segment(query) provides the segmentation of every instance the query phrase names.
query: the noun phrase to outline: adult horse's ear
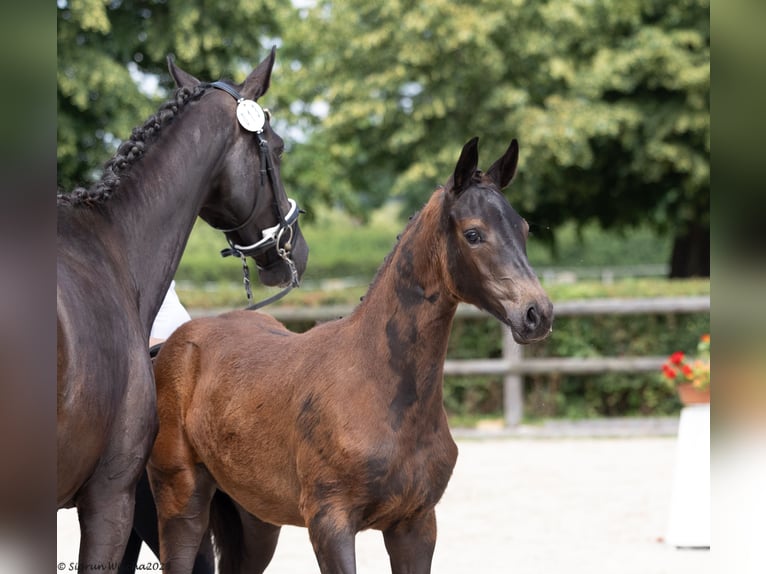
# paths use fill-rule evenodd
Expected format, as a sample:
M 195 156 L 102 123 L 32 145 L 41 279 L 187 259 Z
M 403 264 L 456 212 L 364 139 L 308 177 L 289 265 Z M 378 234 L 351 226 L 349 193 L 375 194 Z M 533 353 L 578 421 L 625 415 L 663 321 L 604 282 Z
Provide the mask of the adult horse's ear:
M 452 179 L 452 190 L 455 195 L 458 195 L 468 187 L 478 166 L 478 137 L 474 137 L 465 144 L 458 159 Z
M 514 177 L 516 172 L 518 161 L 518 141 L 514 138 L 503 156 L 498 159 L 487 171 L 487 175 L 497 186 L 501 191 L 510 183 Z
M 168 69 L 175 82 L 177 87 L 185 87 L 189 88 L 197 85 L 201 82 L 198 79 L 184 71 L 182 69 L 175 65 L 174 59 L 172 55 L 167 56 Z
M 264 94 L 268 90 L 273 66 L 275 61 L 276 48 L 274 45 L 269 54 L 248 76 L 242 85 L 241 92 L 244 98 L 255 100 Z

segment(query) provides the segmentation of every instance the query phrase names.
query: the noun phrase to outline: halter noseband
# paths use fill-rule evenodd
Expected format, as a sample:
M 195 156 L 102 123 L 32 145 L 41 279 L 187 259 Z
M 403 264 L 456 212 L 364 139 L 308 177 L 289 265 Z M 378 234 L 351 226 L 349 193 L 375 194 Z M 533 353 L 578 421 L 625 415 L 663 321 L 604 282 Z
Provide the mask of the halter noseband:
M 260 166 L 260 179 L 261 189 L 265 184 L 265 179 L 268 178 L 274 198 L 274 209 L 278 224 L 261 231 L 261 239 L 249 245 L 239 245 L 230 238 L 229 234 L 239 230 L 248 225 L 254 217 L 257 201 L 257 195 L 249 215 L 242 224 L 230 229 L 218 229 L 226 235 L 230 248 L 222 250 L 222 256 L 234 255 L 240 257 L 242 261 L 245 285 L 248 301 L 252 301 L 252 293 L 250 289 L 249 272 L 246 261 L 246 256 L 254 257 L 274 248 L 279 256 L 288 266 L 291 272 L 291 281 L 288 287 L 278 294 L 258 304 L 252 305 L 247 309 L 256 309 L 266 305 L 284 296 L 294 287 L 300 284 L 295 264 L 291 257 L 293 230 L 293 225 L 297 220 L 301 212 L 294 200 L 288 198 L 289 208 L 287 215 L 282 213 L 276 193 L 278 187 L 268 142 L 263 136 L 266 114 L 254 100 L 245 99 L 238 91 L 224 82 L 218 81 L 209 84 L 210 87 L 222 90 L 232 96 L 237 102 L 237 119 L 243 128 L 256 134 L 259 144 Z M 282 244 L 282 239 L 287 232 L 286 240 Z

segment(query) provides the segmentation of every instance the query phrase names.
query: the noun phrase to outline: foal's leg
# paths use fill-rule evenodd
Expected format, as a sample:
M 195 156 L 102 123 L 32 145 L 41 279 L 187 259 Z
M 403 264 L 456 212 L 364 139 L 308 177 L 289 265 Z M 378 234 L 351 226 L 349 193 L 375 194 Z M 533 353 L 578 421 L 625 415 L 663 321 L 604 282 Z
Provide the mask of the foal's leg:
M 240 508 L 240 515 L 242 520 L 244 539 L 243 539 L 245 559 L 242 571 L 257 574 L 262 574 L 271 561 L 275 552 L 281 528 L 277 526 L 264 522 Z M 225 574 L 223 568 L 220 574 Z
M 210 526 L 215 538 L 219 556 L 218 570 L 219 574 L 261 574 L 271 561 L 277 544 L 280 527 L 262 521 L 249 513 L 224 492 L 219 490 L 215 493 L 210 508 Z
M 119 574 L 134 574 L 139 556 L 142 543 L 145 542 L 151 551 L 159 558 L 160 553 L 159 542 L 157 510 L 150 487 L 147 472 L 144 470 L 136 486 L 133 529 Z M 209 533 L 203 538 L 200 550 L 196 557 L 193 574 L 215 574 L 215 555 Z
M 347 518 L 333 513 L 326 508 L 320 508 L 308 522 L 310 539 L 322 574 L 356 574 L 355 553 L 355 531 L 351 528 Z
M 193 466 L 189 465 L 165 470 L 161 470 L 150 466 L 149 477 L 156 501 L 158 514 L 160 546 L 160 560 L 165 570 L 179 574 L 187 574 L 192 572 L 201 541 L 208 530 L 210 503 L 217 487 L 207 471 L 201 465 Z
M 394 528 L 384 531 L 384 542 L 389 555 L 393 574 L 428 574 L 431 570 L 431 563 L 436 541 L 436 526 L 435 513 L 432 509 L 430 512 L 414 520 L 400 523 Z

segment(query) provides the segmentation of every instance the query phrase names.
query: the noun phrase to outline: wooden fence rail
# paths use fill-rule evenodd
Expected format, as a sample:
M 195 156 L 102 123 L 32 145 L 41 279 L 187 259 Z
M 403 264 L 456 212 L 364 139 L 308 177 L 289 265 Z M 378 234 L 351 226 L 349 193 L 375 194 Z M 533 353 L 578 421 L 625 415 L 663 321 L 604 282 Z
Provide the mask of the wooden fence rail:
M 501 357 L 496 359 L 450 360 L 445 361 L 445 375 L 504 375 L 504 417 L 507 426 L 519 425 L 523 414 L 523 384 L 522 375 L 559 373 L 574 374 L 589 374 L 611 372 L 635 372 L 658 371 L 666 357 L 646 356 L 624 357 L 568 357 L 524 358 L 523 347 L 514 342 L 509 329 L 502 329 L 503 344 Z M 555 316 L 624 315 L 697 313 L 710 311 L 710 296 L 693 296 L 689 297 L 667 297 L 632 299 L 604 299 L 565 301 L 554 305 Z M 296 307 L 272 307 L 267 311 L 282 322 L 309 321 L 322 322 L 348 315 L 352 310 L 352 306 Z M 475 318 L 489 316 L 473 306 L 459 305 L 456 318 Z M 191 312 L 192 316 L 211 315 L 219 311 L 196 310 Z

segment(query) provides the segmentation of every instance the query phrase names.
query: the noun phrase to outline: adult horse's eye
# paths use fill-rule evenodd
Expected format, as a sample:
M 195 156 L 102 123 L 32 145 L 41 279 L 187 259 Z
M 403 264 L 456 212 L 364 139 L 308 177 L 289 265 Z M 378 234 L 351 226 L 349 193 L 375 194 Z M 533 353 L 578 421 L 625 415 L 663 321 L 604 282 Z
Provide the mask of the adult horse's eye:
M 482 237 L 478 230 L 472 228 L 464 231 L 464 236 L 470 244 L 477 244 L 482 241 Z

